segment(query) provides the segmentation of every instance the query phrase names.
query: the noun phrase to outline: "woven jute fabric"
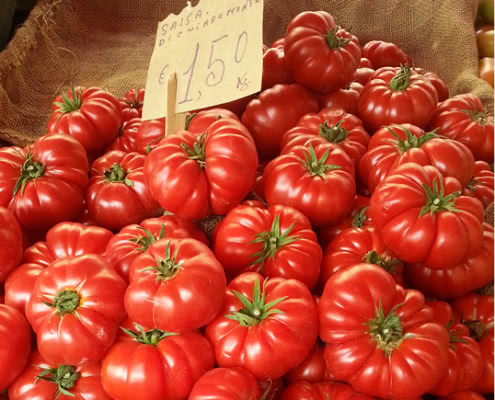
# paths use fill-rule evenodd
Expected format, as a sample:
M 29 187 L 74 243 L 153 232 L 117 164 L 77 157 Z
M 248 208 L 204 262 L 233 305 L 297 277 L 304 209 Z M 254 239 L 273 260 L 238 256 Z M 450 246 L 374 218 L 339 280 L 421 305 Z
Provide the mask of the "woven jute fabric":
M 0 139 L 19 145 L 28 144 L 44 133 L 51 109 L 52 99 L 70 84 L 104 87 L 120 97 L 128 88 L 144 86 L 158 21 L 163 19 L 171 12 L 178 13 L 187 4 L 184 0 L 40 0 L 24 25 L 19 28 L 10 44 L 0 55 Z M 298 13 L 305 10 L 326 10 L 334 16 L 337 23 L 352 31 L 363 44 L 370 40 L 377 39 L 395 42 L 411 56 L 415 65 L 438 73 L 448 84 L 452 94 L 471 92 L 478 94 L 487 105 L 493 104 L 493 90 L 488 84 L 477 78 L 477 53 L 474 26 L 478 0 L 265 0 L 264 23 L 264 40 L 267 45 L 284 35 L 287 24 Z

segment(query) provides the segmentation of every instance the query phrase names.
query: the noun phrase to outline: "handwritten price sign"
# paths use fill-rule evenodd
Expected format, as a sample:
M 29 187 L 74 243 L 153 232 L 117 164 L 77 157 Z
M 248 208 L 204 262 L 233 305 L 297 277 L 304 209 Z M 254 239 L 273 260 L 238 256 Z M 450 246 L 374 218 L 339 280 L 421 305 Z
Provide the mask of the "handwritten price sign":
M 189 4 L 179 15 L 171 14 L 163 21 L 159 23 L 155 45 L 148 72 L 143 112 L 143 120 L 159 118 L 166 116 L 167 102 L 167 84 L 169 75 L 175 72 L 177 76 L 177 89 L 176 112 L 180 113 L 223 103 L 247 96 L 261 90 L 262 66 L 262 34 L 263 0 L 201 0 L 197 6 L 193 7 Z

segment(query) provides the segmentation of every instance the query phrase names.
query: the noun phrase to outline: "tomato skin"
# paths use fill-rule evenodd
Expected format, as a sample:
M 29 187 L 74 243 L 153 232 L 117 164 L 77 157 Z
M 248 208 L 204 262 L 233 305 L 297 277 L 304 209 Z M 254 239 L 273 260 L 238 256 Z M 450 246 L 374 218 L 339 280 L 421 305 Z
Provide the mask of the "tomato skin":
M 437 92 L 439 102 L 443 102 L 449 98 L 449 89 L 447 85 L 435 72 L 427 71 L 421 68 L 414 68 L 414 71 L 430 81 L 435 88 Z
M 148 230 L 157 241 L 160 237 L 161 230 L 164 228 L 165 238 L 192 238 L 200 241 L 207 245 L 209 244 L 205 234 L 191 222 L 182 218 L 172 215 L 165 215 L 160 217 L 148 219 L 143 221 L 139 224 L 128 225 L 110 239 L 107 246 L 105 256 L 122 278 L 129 283 L 129 273 L 131 265 L 135 258 L 141 254 L 146 250 L 142 245 L 136 242 L 147 236 L 143 228 Z
M 329 399 L 334 400 L 373 400 L 373 397 L 359 393 L 350 386 L 344 383 L 330 382 L 309 383 L 309 382 L 302 381 L 300 382 L 296 382 L 290 385 L 284 392 L 281 400 L 325 400 Z
M 194 386 L 188 400 L 259 400 L 262 395 L 255 377 L 250 372 L 243 368 L 239 367 L 233 367 L 229 368 L 216 368 L 209 371 L 200 378 Z
M 229 276 L 234 276 L 246 271 L 254 271 L 259 272 L 266 277 L 282 277 L 288 279 L 297 279 L 304 283 L 308 288 L 314 287 L 319 277 L 322 257 L 322 250 L 318 244 L 316 234 L 312 231 L 310 222 L 303 214 L 292 208 L 278 205 L 265 209 L 256 207 L 238 206 L 228 214 L 219 227 L 212 247 L 215 255 Z M 299 237 L 296 241 L 284 245 L 271 257 L 266 258 L 261 267 L 261 263 L 252 263 L 257 259 L 256 254 L 263 251 L 263 242 L 253 243 L 259 233 L 270 231 L 274 220 L 278 215 L 281 235 L 287 231 L 292 224 L 295 224 L 290 231 L 290 236 Z
M 374 75 L 369 82 L 365 85 L 358 104 L 359 116 L 370 132 L 374 132 L 384 125 L 406 123 L 410 123 L 422 128 L 427 125 L 436 109 L 438 96 L 435 88 L 429 80 L 418 74 L 411 73 L 408 86 L 404 89 L 399 89 L 394 91 L 391 87 L 393 77 L 400 73 L 401 68 L 395 67 L 385 67 L 376 71 Z
M 489 57 L 494 58 L 494 31 L 492 26 L 492 30 L 483 31 L 476 34 L 476 40 L 478 48 L 479 56 L 481 58 L 485 57 Z
M 122 121 L 125 122 L 135 118 L 141 119 L 142 115 L 142 109 L 144 101 L 145 92 L 145 88 L 138 89 L 134 88 L 127 91 L 124 96 L 119 101 L 121 111 Z
M 367 185 L 369 192 L 373 193 L 378 184 L 383 180 L 400 165 L 410 162 L 423 166 L 430 165 L 434 166 L 445 176 L 452 176 L 457 179 L 463 187 L 468 184 L 471 179 L 474 169 L 474 158 L 470 150 L 463 144 L 451 139 L 438 137 L 430 139 L 416 147 L 403 149 L 399 140 L 395 138 L 391 131 L 407 144 L 406 129 L 410 131 L 413 137 L 422 138 L 426 135 L 422 129 L 410 124 L 403 124 L 384 127 L 375 132 L 369 143 L 368 150 L 361 159 L 359 165 L 359 174 L 362 182 Z
M 485 398 L 479 394 L 474 391 L 470 390 L 465 390 L 467 391 L 464 391 L 453 393 L 447 396 L 437 398 L 440 400 L 485 400 Z
M 69 396 L 58 392 L 58 388 L 56 383 L 42 380 L 36 380 L 38 375 L 46 369 L 58 368 L 58 364 L 48 363 L 36 349 L 31 355 L 28 362 L 28 366 L 9 388 L 9 395 L 11 400 L 51 400 L 56 399 L 67 400 L 71 399 L 78 400 L 111 400 L 109 396 L 104 392 L 100 379 L 101 367 L 100 363 L 76 367 L 76 371 L 79 376 L 73 388 L 68 390 L 74 396 Z
M 353 81 L 347 86 L 341 89 L 331 92 L 327 94 L 322 94 L 318 95 L 319 105 L 320 103 L 320 108 L 325 108 L 330 107 L 341 108 L 348 113 L 352 114 L 357 115 L 358 111 L 358 103 L 360 95 L 364 87 L 361 83 Z
M 334 379 L 349 383 L 360 392 L 382 398 L 390 399 L 394 398 L 411 399 L 418 397 L 436 386 L 446 373 L 448 356 L 448 334 L 444 327 L 431 322 L 433 311 L 425 306 L 424 296 L 416 290 L 406 290 L 396 284 L 391 275 L 378 266 L 359 264 L 340 271 L 328 280 L 318 306 L 320 321 L 320 336 L 327 344 L 324 354 L 327 366 Z M 379 304 L 383 306 L 383 314 L 388 315 L 392 309 L 402 328 L 400 335 L 392 348 L 389 356 L 378 346 L 375 338 L 369 333 L 367 323 L 377 319 Z M 424 361 L 420 364 L 416 363 L 419 356 Z
M 445 195 L 461 190 L 460 184 L 455 178 L 449 177 L 444 178 L 436 168 L 429 166 L 423 167 L 413 163 L 407 163 L 396 168 L 375 190 L 370 201 L 369 213 L 386 246 L 402 260 L 411 263 L 423 263 L 430 268 L 437 269 L 452 268 L 466 257 L 471 257 L 478 253 L 483 242 L 483 234 L 482 225 L 484 214 L 483 206 L 479 200 L 461 195 L 455 199 L 455 208 L 461 212 L 441 210 L 431 213 L 430 208 L 420 217 L 421 210 L 427 205 L 427 193 L 422 185 L 426 185 L 433 191 L 435 184 L 438 191 L 444 181 Z
M 293 82 L 292 79 L 285 69 L 284 58 L 284 52 L 283 47 L 268 48 L 263 55 L 263 63 L 262 86 L 261 91 L 265 90 L 274 86 L 277 84 L 288 84 Z
M 135 150 L 141 154 L 147 154 L 153 149 L 157 147 L 160 141 L 165 135 L 165 130 L 166 118 L 160 118 L 158 119 L 146 120 L 142 122 L 137 131 L 136 146 Z
M 129 278 L 130 284 L 125 296 L 125 305 L 127 313 L 132 320 L 144 326 L 161 329 L 170 332 L 183 332 L 199 328 L 209 323 L 217 314 L 221 307 L 226 283 L 225 275 L 222 267 L 211 251 L 205 244 L 193 239 L 172 239 L 160 239 L 154 243 L 142 254 L 135 259 L 131 266 Z M 165 280 L 160 280 L 156 270 L 143 270 L 147 267 L 157 265 L 157 261 L 166 259 L 166 248 L 170 246 L 170 255 L 174 255 L 175 263 L 182 263 L 175 275 Z
M 445 136 L 458 141 L 466 145 L 473 153 L 475 159 L 485 161 L 489 163 L 493 161 L 494 133 L 494 124 L 492 116 L 487 115 L 481 100 L 474 94 L 469 93 L 455 96 L 439 104 L 439 105 L 429 124 L 429 129 L 438 129 L 437 134 Z
M 374 67 L 372 63 L 369 59 L 362 56 L 359 63 L 359 68 L 365 68 L 374 69 Z
M 64 113 L 60 109 L 57 103 L 63 102 L 62 96 L 56 97 L 53 103 L 51 116 L 47 126 L 47 134 L 55 134 L 60 133 L 72 136 L 81 143 L 88 153 L 92 155 L 97 155 L 103 151 L 113 140 L 118 134 L 122 120 L 119 100 L 112 94 L 99 88 L 94 87 L 88 88 L 80 87 L 76 87 L 66 93 L 69 99 L 74 100 L 77 96 L 81 101 L 80 108 Z
M 351 208 L 356 191 L 354 176 L 354 164 L 350 157 L 342 150 L 331 144 L 320 144 L 313 149 L 319 161 L 328 150 L 329 156 L 325 161 L 324 165 L 336 165 L 341 168 L 327 170 L 324 174 L 324 179 L 320 176 L 313 176 L 304 163 L 309 154 L 309 149 L 305 146 L 295 146 L 289 154 L 284 154 L 271 161 L 265 169 L 264 174 L 265 195 L 269 205 L 280 204 L 294 208 L 303 213 L 311 222 L 313 226 L 325 226 L 336 222 L 348 214 Z
M 364 85 L 369 82 L 375 73 L 375 70 L 371 68 L 367 67 L 360 67 L 355 71 L 354 80 L 362 85 L 364 90 Z
M 399 67 L 402 65 L 407 65 L 412 66 L 412 62 L 409 56 L 406 55 L 403 50 L 399 48 L 396 44 L 378 40 L 373 40 L 362 46 L 362 56 L 370 61 L 374 69 L 378 69 L 384 67 Z
M 75 139 L 66 135 L 41 136 L 34 144 L 25 149 L 17 147 L 9 147 L 0 149 L 0 206 L 9 208 L 23 227 L 29 230 L 46 230 L 59 222 L 75 219 L 81 211 L 84 194 L 88 181 L 88 162 L 85 150 Z M 13 194 L 15 186 L 21 175 L 21 170 L 28 157 L 28 150 L 32 154 L 34 162 L 38 162 L 44 165 L 44 169 L 41 175 L 34 179 L 26 181 L 24 192 L 19 188 L 15 197 Z
M 0 340 L 2 344 L 0 347 L 0 391 L 6 389 L 23 370 L 27 362 L 31 349 L 31 331 L 28 323 L 22 314 L 12 307 L 4 304 L 0 304 Z
M 0 283 L 4 281 L 8 275 L 19 263 L 23 255 L 22 232 L 18 222 L 13 214 L 6 208 L 0 206 Z
M 479 76 L 493 87 L 494 87 L 494 61 L 495 61 L 493 57 L 484 57 L 479 60 L 478 69 Z
M 258 158 L 254 142 L 247 129 L 238 120 L 220 118 L 209 125 L 201 123 L 201 119 L 197 120 L 195 116 L 188 127 L 193 131 L 180 131 L 174 135 L 165 137 L 155 149 L 146 158 L 144 170 L 145 181 L 153 196 L 165 210 L 187 219 L 199 219 L 211 214 L 224 215 L 242 201 L 253 185 L 258 164 Z M 204 152 L 197 160 L 190 155 L 184 146 L 193 149 L 195 145 L 204 146 Z M 197 134 L 192 132 L 199 130 Z
M 42 265 L 33 263 L 28 263 L 20 265 L 10 273 L 5 282 L 5 304 L 15 308 L 25 316 L 26 310 L 25 312 L 26 306 L 30 298 L 37 276 L 47 267 Z
M 276 309 L 283 313 L 274 313 L 259 323 L 252 326 L 243 326 L 237 321 L 226 318 L 226 315 L 242 310 L 242 305 L 232 291 L 236 290 L 252 301 L 255 280 L 263 287 L 263 277 L 257 273 L 249 272 L 240 275 L 230 283 L 225 294 L 224 302 L 221 311 L 217 316 L 206 328 L 205 335 L 214 346 L 217 364 L 221 367 L 231 367 L 242 366 L 254 374 L 257 379 L 269 378 L 274 379 L 282 376 L 298 364 L 305 358 L 316 341 L 318 326 L 316 307 L 310 292 L 304 284 L 295 279 L 271 278 L 267 280 L 263 289 L 266 299 L 266 303 L 287 296 L 287 298 L 276 305 Z
M 38 349 L 43 357 L 48 361 L 56 364 L 73 365 L 91 364 L 99 361 L 115 339 L 119 324 L 125 316 L 123 300 L 126 287 L 125 283 L 103 257 L 91 254 L 75 257 L 68 257 L 55 261 L 38 276 L 30 299 L 26 307 L 27 317 L 38 337 Z M 53 308 L 45 303 L 48 298 L 51 302 L 57 294 L 66 289 L 74 289 L 78 293 L 79 301 L 74 313 L 68 313 L 62 316 L 58 314 L 57 308 Z
M 483 327 L 482 334 L 478 337 L 473 336 L 478 342 L 483 360 L 483 373 L 481 378 L 471 389 L 479 393 L 486 394 L 493 393 L 494 389 L 494 383 L 493 379 L 494 373 L 494 299 L 493 295 L 488 295 L 482 296 L 473 293 L 461 298 L 456 299 L 451 302 L 452 306 L 462 323 L 466 323 L 470 321 L 479 321 Z
M 287 131 L 283 136 L 280 144 L 281 150 L 281 154 L 286 154 L 292 152 L 293 148 L 297 146 L 309 146 L 309 143 L 314 147 L 322 143 L 326 144 L 330 143 L 344 150 L 356 165 L 361 157 L 366 152 L 370 137 L 363 127 L 360 119 L 340 108 L 325 108 L 318 113 L 310 113 L 305 115 L 300 119 L 295 127 Z M 346 132 L 346 136 L 342 139 L 329 137 L 325 136 L 325 126 L 330 127 L 338 127 L 343 128 Z
M 298 365 L 292 369 L 284 376 L 284 380 L 289 384 L 300 381 L 303 381 L 311 383 L 316 383 L 325 380 L 329 380 L 328 372 L 326 366 L 324 356 L 324 345 L 320 340 L 315 345 L 311 350 L 305 360 L 304 360 Z
M 361 58 L 361 51 L 358 39 L 348 32 L 336 25 L 332 16 L 324 11 L 307 11 L 299 14 L 291 20 L 287 28 L 284 45 L 286 69 L 296 82 L 316 92 L 327 93 L 342 88 L 352 81 L 353 77 Z M 341 43 L 332 45 L 327 37 L 330 33 L 334 41 Z M 349 41 L 343 46 L 343 41 Z
M 490 203 L 494 201 L 494 173 L 490 169 L 489 164 L 483 161 L 476 161 L 474 165 L 474 172 L 471 180 L 465 188 L 463 192 L 464 195 L 475 197 L 481 201 L 485 209 L 487 208 Z
M 132 118 L 123 122 L 123 123 L 119 131 L 119 134 L 110 145 L 106 148 L 105 152 L 107 153 L 113 150 L 123 151 L 127 153 L 134 152 L 138 152 L 137 146 L 138 134 L 139 129 L 142 123 L 141 118 Z

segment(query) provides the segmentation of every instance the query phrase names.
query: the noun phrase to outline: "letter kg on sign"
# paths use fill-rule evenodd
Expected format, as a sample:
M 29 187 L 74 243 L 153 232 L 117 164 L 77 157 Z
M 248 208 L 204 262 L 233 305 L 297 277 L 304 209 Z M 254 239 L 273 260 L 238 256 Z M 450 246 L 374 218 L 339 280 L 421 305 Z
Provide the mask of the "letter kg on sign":
M 166 117 L 167 101 L 167 84 L 169 76 L 174 71 L 177 75 L 177 89 L 176 112 L 180 113 L 227 102 L 255 93 L 261 89 L 262 67 L 262 34 L 263 0 L 202 0 L 193 8 L 189 2 L 179 15 L 171 14 L 159 24 L 153 54 L 150 62 L 147 79 L 143 115 L 143 120 Z

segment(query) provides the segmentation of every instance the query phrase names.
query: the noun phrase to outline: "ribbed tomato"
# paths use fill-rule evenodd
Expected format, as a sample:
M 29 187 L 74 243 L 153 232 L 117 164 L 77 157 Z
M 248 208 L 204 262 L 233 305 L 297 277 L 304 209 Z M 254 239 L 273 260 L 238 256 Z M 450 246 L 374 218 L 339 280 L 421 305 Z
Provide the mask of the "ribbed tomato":
M 105 152 L 116 150 L 123 151 L 127 153 L 134 152 L 138 152 L 137 144 L 138 138 L 138 132 L 142 122 L 140 118 L 133 118 L 123 122 L 118 135 L 114 140 L 107 148 Z
M 494 201 L 494 174 L 491 170 L 489 164 L 483 161 L 476 161 L 474 165 L 474 170 L 473 175 L 470 181 L 466 186 L 463 192 L 464 195 L 475 197 L 480 200 L 485 208 Z
M 403 65 L 412 66 L 412 62 L 410 57 L 404 53 L 404 51 L 396 44 L 379 40 L 374 40 L 366 43 L 362 48 L 362 56 L 370 61 L 374 69 L 390 66 L 393 67 L 399 67 Z
M 320 108 L 325 108 L 330 107 L 341 108 L 347 112 L 351 114 L 357 115 L 358 111 L 358 101 L 364 87 L 361 83 L 353 81 L 345 87 L 329 93 L 319 95 L 318 97 Z
M 7 209 L 3 207 L 0 207 L 0 282 L 4 282 L 8 275 L 19 263 L 23 254 L 23 241 L 21 228 L 14 215 Z
M 146 89 L 142 88 L 138 89 L 134 88 L 127 91 L 124 96 L 119 101 L 121 112 L 123 122 L 136 118 L 141 119 L 142 114 L 142 110 L 144 102 L 145 90 Z
M 283 393 L 281 400 L 329 400 L 327 399 L 336 400 L 372 400 L 375 398 L 358 392 L 348 385 L 343 383 L 331 382 L 321 382 L 312 384 L 308 382 L 303 381 L 301 382 L 296 382 L 290 385 Z

